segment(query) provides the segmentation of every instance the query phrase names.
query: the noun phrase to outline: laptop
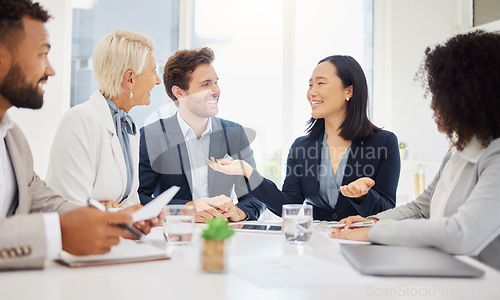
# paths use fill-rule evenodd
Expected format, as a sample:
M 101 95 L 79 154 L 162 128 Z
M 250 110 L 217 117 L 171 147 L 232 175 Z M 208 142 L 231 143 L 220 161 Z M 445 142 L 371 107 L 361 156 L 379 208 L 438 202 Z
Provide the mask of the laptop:
M 484 271 L 470 265 L 447 253 L 434 248 L 394 246 L 374 245 L 347 245 L 341 245 L 341 251 L 350 263 L 361 273 L 370 275 L 387 276 L 437 277 L 480 277 L 484 275 Z

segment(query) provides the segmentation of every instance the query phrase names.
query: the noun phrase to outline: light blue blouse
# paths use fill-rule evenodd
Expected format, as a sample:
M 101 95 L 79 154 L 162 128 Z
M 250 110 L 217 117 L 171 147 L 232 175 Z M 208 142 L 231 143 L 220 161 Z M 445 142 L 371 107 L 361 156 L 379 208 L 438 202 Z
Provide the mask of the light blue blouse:
M 321 160 L 320 164 L 319 177 L 319 194 L 333 209 L 337 203 L 339 195 L 340 190 L 344 176 L 348 158 L 351 150 L 350 145 L 345 153 L 337 169 L 336 175 L 334 173 L 333 168 L 331 163 L 331 159 L 327 142 L 326 137 L 328 135 L 324 134 L 322 145 Z
M 119 141 L 121 146 L 125 161 L 127 176 L 127 182 L 125 191 L 123 195 L 122 200 L 126 199 L 130 193 L 132 184 L 133 174 L 133 170 L 131 154 L 130 149 L 129 139 L 128 135 L 136 135 L 136 127 L 130 115 L 126 112 L 121 109 L 118 109 L 115 103 L 110 99 L 106 98 L 113 120 Z

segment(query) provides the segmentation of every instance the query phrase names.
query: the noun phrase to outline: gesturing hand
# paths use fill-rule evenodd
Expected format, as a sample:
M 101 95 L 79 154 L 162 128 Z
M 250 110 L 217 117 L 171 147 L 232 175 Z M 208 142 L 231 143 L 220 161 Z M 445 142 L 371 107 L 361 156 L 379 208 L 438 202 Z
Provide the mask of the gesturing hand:
M 234 160 L 218 159 L 216 160 L 213 156 L 209 159 L 205 159 L 208 165 L 215 171 L 223 173 L 227 175 L 243 175 L 249 179 L 253 171 L 253 167 L 249 165 L 246 161 L 240 160 Z
M 340 192 L 345 196 L 351 198 L 359 198 L 365 196 L 371 188 L 372 187 L 374 186 L 375 182 L 373 179 L 366 177 L 362 177 L 348 184 L 340 187 Z

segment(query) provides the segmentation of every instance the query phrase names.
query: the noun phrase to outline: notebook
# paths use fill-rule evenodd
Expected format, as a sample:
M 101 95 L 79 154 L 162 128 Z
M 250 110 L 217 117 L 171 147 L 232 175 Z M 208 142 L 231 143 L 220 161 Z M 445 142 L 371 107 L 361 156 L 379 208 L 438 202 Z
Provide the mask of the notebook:
M 394 246 L 374 245 L 341 245 L 341 251 L 350 263 L 359 271 L 363 274 L 385 276 L 404 276 L 427 277 L 480 277 L 484 275 L 484 271 L 470 265 L 447 253 L 434 248 Z
M 134 241 L 134 240 L 121 239 L 120 243 L 117 245 L 112 247 L 110 252 L 100 255 L 75 256 L 63 251 L 60 257 L 56 262 L 71 268 L 108 265 L 117 264 L 140 262 L 169 259 L 170 258 L 167 254 L 166 251 L 154 246 Z

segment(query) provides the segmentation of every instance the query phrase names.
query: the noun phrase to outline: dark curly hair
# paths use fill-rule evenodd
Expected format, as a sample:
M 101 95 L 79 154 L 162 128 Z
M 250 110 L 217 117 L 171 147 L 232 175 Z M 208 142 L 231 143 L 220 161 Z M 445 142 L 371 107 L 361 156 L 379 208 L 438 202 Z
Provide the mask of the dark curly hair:
M 426 48 L 424 61 L 417 73 L 417 79 L 421 80 L 426 93 L 432 97 L 431 104 L 438 127 L 446 133 L 458 150 L 463 150 L 474 134 L 485 148 L 492 140 L 500 137 L 500 35 L 495 33 L 489 33 L 482 31 L 475 31 L 469 33 L 457 35 L 451 38 L 443 45 L 437 45 L 434 49 Z
M 51 17 L 49 13 L 38 3 L 34 3 L 30 0 L 0 0 L 0 43 L 6 46 L 11 51 L 16 48 L 17 44 L 24 36 L 24 30 L 22 20 L 23 17 L 27 16 L 33 19 L 47 22 Z
M 372 134 L 380 129 L 369 121 L 367 114 L 368 100 L 368 89 L 365 75 L 360 65 L 353 57 L 345 55 L 334 55 L 325 58 L 320 61 L 318 65 L 324 62 L 329 62 L 336 67 L 336 74 L 342 81 L 344 88 L 353 85 L 353 93 L 352 98 L 347 105 L 346 118 L 340 126 L 340 135 L 344 140 L 349 140 L 371 136 Z M 325 122 L 323 118 L 315 119 L 311 117 L 307 124 L 306 132 L 308 138 L 316 138 L 325 131 Z
M 172 91 L 172 87 L 177 86 L 183 90 L 188 90 L 192 72 L 193 72 L 199 64 L 210 64 L 214 61 L 215 57 L 213 50 L 207 47 L 205 47 L 198 50 L 179 50 L 167 60 L 164 69 L 163 79 L 166 91 L 168 95 L 174 102 L 178 106 L 178 102 L 176 97 Z

